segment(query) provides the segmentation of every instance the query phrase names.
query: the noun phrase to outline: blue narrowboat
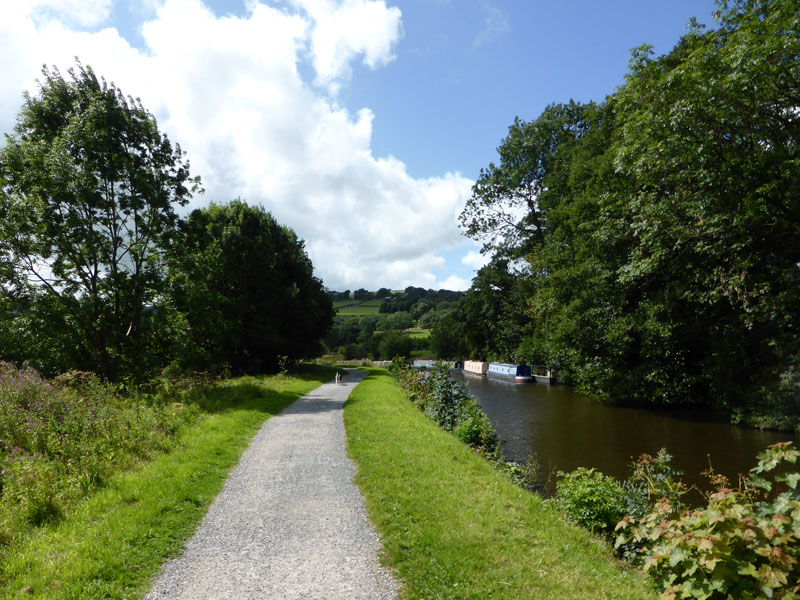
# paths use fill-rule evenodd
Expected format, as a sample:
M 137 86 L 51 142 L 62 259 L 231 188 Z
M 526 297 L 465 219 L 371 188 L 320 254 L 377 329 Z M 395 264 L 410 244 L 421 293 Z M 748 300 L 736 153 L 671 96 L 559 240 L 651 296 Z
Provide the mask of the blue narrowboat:
M 512 380 L 519 383 L 526 383 L 534 381 L 531 371 L 531 367 L 527 365 L 519 365 L 500 363 L 490 363 L 486 374 L 490 377 L 494 377 L 508 380 Z

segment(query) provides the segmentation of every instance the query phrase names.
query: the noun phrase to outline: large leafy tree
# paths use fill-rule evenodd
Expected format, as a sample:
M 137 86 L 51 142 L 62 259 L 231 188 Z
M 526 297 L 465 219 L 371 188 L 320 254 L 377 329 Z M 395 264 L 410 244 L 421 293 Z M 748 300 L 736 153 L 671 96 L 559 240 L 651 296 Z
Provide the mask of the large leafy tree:
M 653 60 L 645 48 L 635 55 L 630 75 L 616 97 L 621 124 L 613 150 L 618 171 L 636 184 L 625 203 L 631 249 L 620 273 L 621 284 L 659 298 L 660 321 L 685 360 L 697 393 L 729 408 L 747 401 L 747 393 L 777 381 L 779 372 L 789 368 L 800 341 L 800 147 L 800 16 L 796 2 L 784 0 L 752 0 L 720 4 L 718 29 L 707 31 L 696 24 L 669 55 Z
M 0 258 L 3 280 L 0 291 L 10 312 L 3 328 L 3 352 L 24 358 L 47 371 L 66 368 L 90 369 L 112 379 L 147 367 L 142 350 L 153 342 L 153 312 L 161 294 L 164 252 L 174 235 L 178 218 L 174 209 L 186 203 L 200 182 L 191 176 L 182 151 L 159 132 L 155 119 L 138 100 L 125 96 L 115 85 L 97 77 L 91 68 L 78 64 L 64 77 L 56 70 L 44 69 L 38 95 L 26 95 L 14 129 L 0 153 Z
M 708 31 L 695 23 L 670 54 L 653 59 L 646 47 L 635 51 L 626 84 L 600 105 L 553 105 L 533 122 L 515 121 L 499 150 L 501 162 L 482 172 L 462 218 L 468 233 L 485 241 L 494 255 L 526 260 L 529 269 L 524 296 L 534 331 L 520 346 L 571 372 L 576 382 L 589 391 L 617 400 L 644 403 L 698 402 L 731 408 L 780 399 L 779 410 L 799 410 L 786 401 L 798 365 L 800 312 L 800 112 L 800 14 L 791 0 L 747 0 L 740 2 L 720 2 L 716 29 Z
M 225 205 L 213 205 L 192 212 L 184 224 L 170 262 L 170 279 L 175 305 L 187 319 L 189 336 L 183 357 L 189 366 L 204 368 L 228 363 L 235 372 L 261 372 L 277 368 L 279 357 L 299 358 L 318 352 L 320 342 L 334 322 L 332 303 L 320 280 L 313 276 L 313 269 L 302 242 L 290 228 L 280 225 L 265 209 L 237 200 Z

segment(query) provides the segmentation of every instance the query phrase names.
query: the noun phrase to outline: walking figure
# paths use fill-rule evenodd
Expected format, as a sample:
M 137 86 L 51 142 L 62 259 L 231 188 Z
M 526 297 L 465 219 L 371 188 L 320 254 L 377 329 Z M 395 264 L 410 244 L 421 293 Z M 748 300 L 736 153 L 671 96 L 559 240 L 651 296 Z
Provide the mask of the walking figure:
M 341 380 L 341 376 L 339 372 L 337 371 L 335 375 L 335 382 L 338 386 L 340 384 Z

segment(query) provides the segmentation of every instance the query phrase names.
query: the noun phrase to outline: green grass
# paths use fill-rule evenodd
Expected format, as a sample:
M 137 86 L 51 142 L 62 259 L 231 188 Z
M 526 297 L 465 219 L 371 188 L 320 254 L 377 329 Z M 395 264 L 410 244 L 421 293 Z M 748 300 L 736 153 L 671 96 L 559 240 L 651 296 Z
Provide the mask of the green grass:
M 506 600 L 630 599 L 656 598 L 644 576 L 618 562 L 603 542 L 568 522 L 539 498 L 513 485 L 508 478 L 451 435 L 441 431 L 409 402 L 384 370 L 376 370 L 353 391 L 345 408 L 348 450 L 358 465 L 357 481 L 366 499 L 369 514 L 384 543 L 383 562 L 393 570 L 403 586 L 402 599 L 481 599 Z
M 372 299 L 374 300 L 360 301 L 351 300 L 349 301 L 338 301 L 334 302 L 334 307 L 338 315 L 343 316 L 359 316 L 376 315 L 380 314 L 379 309 L 383 301 L 379 299 Z
M 322 367 L 307 367 L 298 376 L 243 378 L 217 386 L 212 392 L 216 397 L 218 410 L 204 416 L 180 435 L 174 450 L 141 467 L 112 478 L 106 487 L 94 494 L 57 524 L 41 527 L 32 535 L 4 551 L 0 568 L 0 598 L 24 597 L 78 599 L 91 598 L 142 598 L 163 561 L 179 554 L 254 434 L 263 422 L 309 391 L 331 378 L 333 370 Z
M 425 329 L 417 327 L 405 330 L 406 334 L 413 338 L 417 338 L 426 339 L 430 337 L 431 333 L 431 329 Z
M 333 301 L 333 306 L 336 311 L 341 308 L 358 305 L 361 302 L 354 300 L 339 300 Z

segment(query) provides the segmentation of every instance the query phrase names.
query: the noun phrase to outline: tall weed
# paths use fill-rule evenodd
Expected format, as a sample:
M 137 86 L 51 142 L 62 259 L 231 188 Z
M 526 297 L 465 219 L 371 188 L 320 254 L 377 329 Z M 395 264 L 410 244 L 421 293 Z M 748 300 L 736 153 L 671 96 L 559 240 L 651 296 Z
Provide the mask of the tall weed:
M 186 424 L 197 419 L 204 396 L 197 381 L 162 380 L 152 383 L 149 389 L 121 389 L 102 382 L 90 373 L 73 372 L 48 381 L 31 369 L 18 369 L 8 363 L 0 362 L 0 546 L 12 544 L 16 536 L 32 528 L 58 519 L 71 505 L 105 483 L 114 472 L 169 448 L 177 432 Z

